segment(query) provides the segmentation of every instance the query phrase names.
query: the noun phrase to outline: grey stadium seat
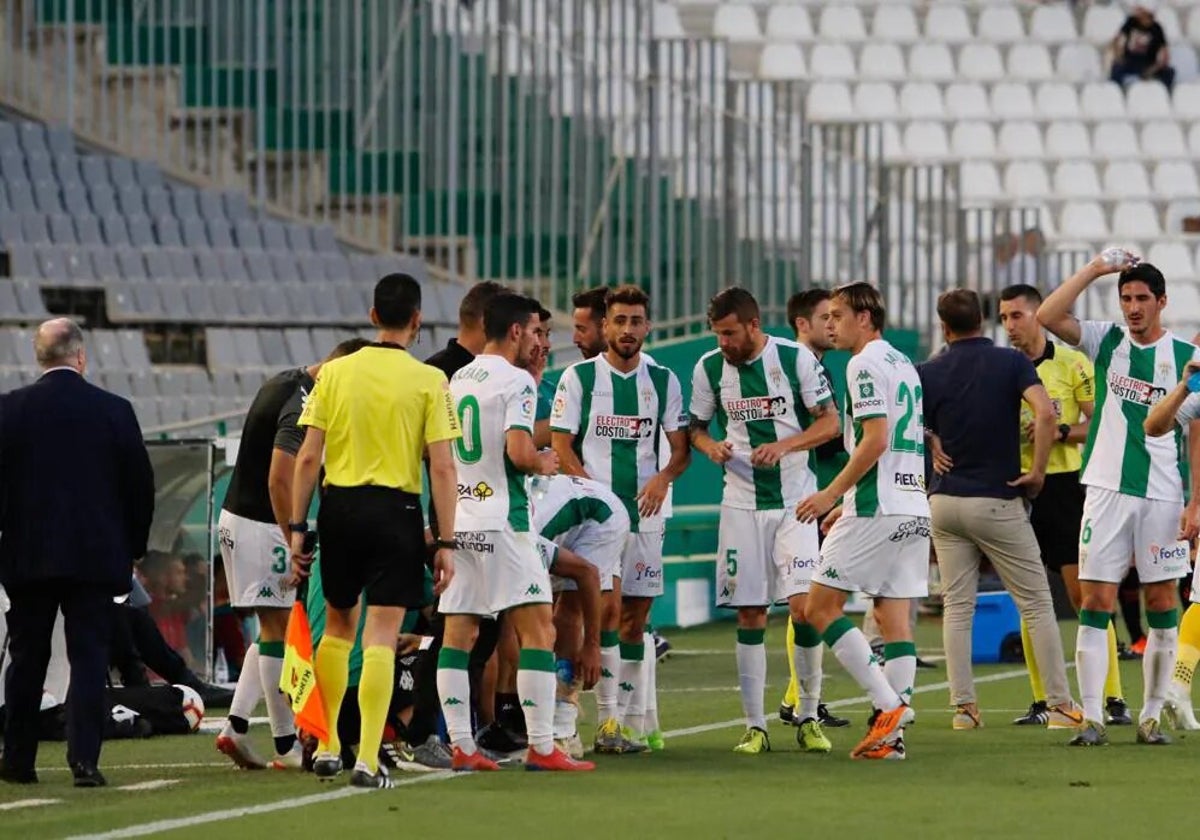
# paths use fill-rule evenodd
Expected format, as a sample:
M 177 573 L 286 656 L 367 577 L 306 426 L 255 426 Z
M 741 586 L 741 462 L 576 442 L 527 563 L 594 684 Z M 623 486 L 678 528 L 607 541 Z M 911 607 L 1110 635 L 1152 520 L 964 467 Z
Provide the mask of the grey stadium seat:
M 232 331 L 234 342 L 237 348 L 238 359 L 247 366 L 261 368 L 265 366 L 265 361 L 259 341 L 257 330 L 253 329 L 237 329 Z
M 215 396 L 220 397 L 235 397 L 240 395 L 238 380 L 236 374 L 233 370 L 223 369 L 212 372 L 212 378 L 213 388 Z
M 182 283 L 182 291 L 187 310 L 187 319 L 205 322 L 216 320 L 209 284 L 194 282 Z
M 132 395 L 132 388 L 129 374 L 124 371 L 104 371 L 102 374 L 102 382 L 104 387 L 111 392 L 129 399 Z
M 303 224 L 292 223 L 285 226 L 286 247 L 294 253 L 309 253 L 314 250 L 310 226 Z
M 319 283 L 339 279 L 326 277 L 325 264 L 320 256 L 312 254 L 302 254 L 297 258 L 299 277 L 302 281 L 310 283 Z
M 122 370 L 126 367 L 114 332 L 110 330 L 93 330 L 88 342 L 89 348 L 89 360 L 93 361 L 98 368 L 104 370 Z
M 267 378 L 265 371 L 258 369 L 247 369 L 238 371 L 238 378 L 239 384 L 242 394 L 249 396 L 255 395 Z
M 213 309 L 215 314 L 213 320 L 222 323 L 235 323 L 244 319 L 241 310 L 236 287 L 231 284 L 221 283 L 219 284 L 209 284 Z
M 110 180 L 106 160 L 102 156 L 94 155 L 84 155 L 80 161 L 80 170 L 84 183 L 90 186 L 97 185 L 110 185 Z
M 246 278 L 248 282 L 255 283 L 271 282 L 276 279 L 270 256 L 260 251 L 249 251 L 244 253 L 246 269 Z M 293 278 L 277 278 L 283 280 L 289 280 Z
M 311 305 L 314 312 L 313 323 L 341 323 L 344 319 L 334 284 L 319 284 L 307 287 L 312 301 Z M 315 344 L 320 353 L 321 344 Z
M 45 136 L 45 128 L 41 123 L 23 120 L 17 123 L 19 143 L 25 152 L 38 151 L 47 151 L 47 146 Z
M 95 217 L 86 189 L 79 183 L 64 186 L 62 190 L 63 205 L 65 212 L 74 217 Z
M 152 162 L 144 160 L 138 160 L 133 163 L 134 172 L 136 180 L 144 187 L 158 186 L 163 183 L 163 179 L 161 170 L 157 165 Z
M 137 311 L 147 319 L 164 319 L 168 314 L 165 309 L 158 282 L 143 280 L 135 285 L 133 290 Z
M 334 329 L 327 327 L 314 327 L 310 332 L 313 348 L 315 352 L 314 359 L 324 359 L 334 348 L 339 341 L 337 334 Z
M 223 198 L 226 217 L 235 222 L 242 219 L 248 218 L 251 214 L 251 209 L 247 198 L 243 193 L 230 191 L 223 194 Z
M 121 212 L 127 216 L 136 214 L 145 215 L 146 209 L 144 192 L 139 186 L 128 184 L 123 185 L 113 184 L 117 191 L 117 205 Z
M 293 315 L 293 308 L 285 289 L 285 284 L 277 283 L 261 284 L 253 289 L 258 292 L 261 301 L 263 312 L 263 319 L 268 321 L 283 322 L 290 321 Z M 274 364 L 270 356 L 266 355 L 268 364 Z M 267 349 L 264 344 L 264 355 Z
M 121 281 L 125 279 L 116 261 L 116 252 L 108 248 L 99 247 L 90 249 L 90 256 L 93 272 L 97 280 L 102 283 Z
M 21 217 L 21 229 L 24 242 L 35 245 L 47 244 L 51 242 L 46 216 L 41 213 L 23 213 Z
M 246 264 L 240 251 L 230 249 L 216 252 L 221 264 L 225 279 L 229 282 L 249 282 L 249 277 L 246 268 Z
M 35 205 L 32 185 L 27 180 L 21 179 L 7 181 L 6 188 L 8 196 L 8 202 L 13 212 L 24 212 L 34 209 Z
M 93 273 L 90 256 L 87 252 L 74 247 L 65 247 L 60 250 L 66 270 L 68 279 L 74 286 L 97 286 L 101 284 Z
M 143 280 L 148 277 L 144 257 L 140 251 L 127 245 L 115 249 L 117 263 L 123 276 L 130 280 Z
M 323 224 L 312 227 L 312 237 L 315 250 L 324 253 L 340 253 L 340 247 L 333 229 L 330 225 Z
M 164 217 L 160 216 L 153 221 L 158 244 L 165 247 L 182 247 L 183 243 L 179 222 L 173 217 Z
M 48 126 L 45 133 L 46 143 L 51 152 L 60 155 L 76 153 L 74 137 L 70 129 L 65 126 Z
M 290 283 L 288 284 L 279 284 L 294 318 L 297 322 L 310 323 L 321 320 L 312 292 L 313 285 L 302 283 Z
M 28 280 L 14 280 L 13 284 L 19 307 L 28 320 L 42 320 L 50 317 L 38 285 Z
M 77 237 L 75 227 L 70 216 L 56 213 L 48 215 L 47 219 L 51 241 L 57 244 L 77 244 Z
M 93 213 L 98 216 L 103 217 L 120 215 L 120 210 L 116 203 L 115 192 L 111 186 L 107 184 L 89 186 L 88 194 Z
M 15 289 L 10 282 L 0 282 L 0 319 L 7 320 L 23 320 L 19 303 L 17 299 Z M 0 364 L 5 363 L 0 359 Z
M 231 249 L 235 247 L 230 226 L 224 218 L 208 219 L 204 223 L 208 239 L 212 247 L 217 248 Z
M 136 186 L 132 161 L 126 158 L 114 156 L 105 158 L 108 165 L 110 182 L 118 189 L 129 186 Z
M 10 277 L 31 280 L 41 276 L 33 246 L 21 244 L 10 244 L 8 248 Z
M 197 319 L 190 308 L 183 291 L 183 284 L 171 280 L 154 282 L 158 288 L 162 305 L 163 315 L 166 319 L 174 321 L 192 321 Z
M 360 255 L 352 255 L 349 259 L 351 277 L 355 282 L 369 283 L 373 284 L 377 282 L 381 275 L 378 275 L 373 258 L 369 255 Z
M 156 187 L 144 190 L 144 198 L 147 215 L 156 220 L 165 217 L 171 218 L 175 217 L 170 197 L 167 191 L 160 187 Z
M 139 320 L 141 315 L 138 310 L 135 295 L 136 283 L 122 282 L 108 282 L 105 291 L 105 308 L 108 319 L 115 323 L 124 323 Z
M 281 330 L 276 328 L 263 328 L 258 330 L 258 338 L 266 365 L 270 367 L 284 368 L 299 363 L 292 359 Z
M 224 271 L 217 253 L 209 249 L 196 249 L 193 253 L 197 268 L 199 279 L 212 283 L 223 283 L 226 279 Z
M 0 215 L 0 244 L 7 245 L 19 244 L 25 242 L 21 215 L 11 212 Z
M 266 309 L 262 296 L 262 289 L 269 288 L 274 284 L 249 284 L 242 287 L 237 293 L 239 307 L 243 320 L 251 322 L 273 321 L 274 315 Z
M 182 394 L 181 396 L 167 396 L 161 397 L 157 400 L 161 425 L 166 426 L 179 423 L 185 419 L 184 414 Z
M 155 397 L 159 396 L 158 387 L 158 380 L 153 371 L 148 368 L 143 370 L 136 370 L 131 373 L 131 385 L 133 392 L 134 398 Z
M 197 193 L 197 207 L 199 215 L 207 221 L 225 221 L 227 217 L 220 193 L 209 190 L 202 190 Z
M 177 188 L 170 193 L 175 216 L 181 220 L 196 218 L 201 216 L 197 198 L 197 191 L 190 188 Z
M 301 279 L 296 257 L 289 253 L 284 252 L 270 254 L 270 261 L 274 277 L 281 282 L 292 282 Z
M 190 248 L 207 248 L 210 244 L 207 229 L 204 222 L 197 217 L 183 219 L 181 226 L 183 245 Z
M 187 250 L 174 250 L 167 252 L 170 265 L 170 276 L 177 280 L 194 281 L 199 279 L 199 272 L 192 252 Z
M 57 248 L 50 246 L 42 246 L 35 249 L 40 276 L 50 285 L 63 286 L 70 284 L 63 253 Z
M 350 263 L 342 253 L 327 253 L 318 255 L 322 262 L 326 279 L 333 282 L 347 282 L 353 280 Z
M 242 219 L 236 222 L 234 229 L 235 238 L 239 247 L 245 249 L 262 250 L 263 246 L 262 236 L 257 222 L 250 219 Z
M 177 279 L 172 276 L 173 271 L 168 251 L 150 246 L 142 251 L 147 271 L 147 276 L 151 279 L 158 281 L 167 281 Z
M 282 224 L 272 220 L 267 220 L 260 224 L 263 248 L 268 251 L 289 251 L 288 239 Z
M 283 331 L 284 340 L 287 345 L 290 357 L 301 365 L 309 365 L 321 360 L 327 355 L 328 351 L 319 355 L 314 348 L 310 331 L 304 328 L 288 328 Z
M 207 365 L 210 370 L 238 370 L 243 366 L 238 354 L 231 328 L 223 327 L 210 327 L 205 329 L 206 353 Z
M 53 181 L 35 181 L 33 185 L 34 199 L 34 204 L 37 210 L 42 213 L 53 213 L 62 212 L 63 208 L 57 183 Z
M 131 400 L 139 423 L 143 431 L 160 425 L 160 418 L 158 410 L 158 400 L 154 397 L 142 397 Z
M 105 242 L 112 246 L 130 245 L 129 231 L 125 217 L 114 213 L 105 215 L 101 219 L 101 228 Z
M 126 219 L 129 231 L 130 244 L 140 248 L 152 247 L 158 244 L 150 219 L 144 215 L 138 214 L 130 216 Z
M 151 364 L 143 332 L 139 330 L 132 330 L 126 329 L 117 331 L 117 338 L 126 367 L 130 369 L 148 369 Z
M 64 189 L 68 186 L 78 186 L 82 184 L 82 179 L 78 157 L 73 152 L 69 154 L 56 154 L 52 159 L 52 167 L 56 179 Z
M 104 244 L 104 239 L 101 233 L 98 219 L 92 215 L 76 216 L 73 221 L 76 240 L 82 245 L 89 246 L 99 246 Z

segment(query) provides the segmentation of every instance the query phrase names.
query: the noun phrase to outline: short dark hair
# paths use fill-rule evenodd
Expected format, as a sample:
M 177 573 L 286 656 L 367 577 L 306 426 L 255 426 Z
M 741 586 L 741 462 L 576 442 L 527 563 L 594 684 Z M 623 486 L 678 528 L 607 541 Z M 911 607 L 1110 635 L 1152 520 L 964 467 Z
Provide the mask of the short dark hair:
M 572 306 L 577 309 L 590 309 L 592 320 L 599 322 L 606 314 L 606 302 L 609 289 L 606 285 L 576 292 L 572 298 Z
M 636 285 L 626 284 L 608 290 L 605 299 L 605 314 L 613 304 L 620 304 L 632 306 L 642 306 L 645 311 L 646 318 L 650 319 L 650 298 L 643 289 Z
M 530 318 L 539 314 L 541 307 L 537 301 L 525 296 L 510 292 L 504 292 L 492 298 L 484 315 L 484 328 L 485 336 L 488 341 L 504 341 L 512 325 L 517 324 L 523 326 L 528 323 Z
M 416 279 L 405 273 L 391 273 L 378 280 L 374 290 L 373 305 L 381 326 L 390 329 L 403 329 L 411 324 L 416 313 L 420 310 L 422 297 L 420 285 Z
M 1128 282 L 1140 282 L 1145 283 L 1155 298 L 1162 298 L 1166 293 L 1166 284 L 1164 276 L 1158 268 L 1149 263 L 1142 262 L 1120 273 L 1117 283 L 1118 293 Z
M 326 358 L 325 361 L 329 361 L 346 356 L 350 355 L 371 344 L 369 340 L 359 337 L 355 337 L 342 341 L 336 345 Z
M 553 315 L 549 310 L 544 307 L 540 307 L 538 313 L 539 320 L 544 321 L 548 321 L 552 320 Z
M 1019 283 L 1007 286 L 1000 292 L 999 301 L 1010 301 L 1022 298 L 1034 304 L 1040 304 L 1043 300 L 1043 296 L 1037 288 L 1028 284 Z
M 886 311 L 882 297 L 878 289 L 866 282 L 859 281 L 837 287 L 831 294 L 831 299 L 841 299 L 855 313 L 866 312 L 870 314 L 871 322 L 874 329 L 882 332 L 885 324 Z
M 967 289 L 954 289 L 940 294 L 937 304 L 938 316 L 949 331 L 957 335 L 962 335 L 978 331 L 982 325 L 982 306 L 979 296 L 975 291 Z
M 794 327 L 797 318 L 811 319 L 813 313 L 820 303 L 830 299 L 832 295 L 828 289 L 822 288 L 811 288 L 793 294 L 787 302 L 787 315 L 789 326 Z
M 460 303 L 458 314 L 459 326 L 473 326 L 481 323 L 488 305 L 493 298 L 498 294 L 509 291 L 505 286 L 494 281 L 482 281 L 472 286 L 466 293 Z
M 760 311 L 757 301 L 749 291 L 741 287 L 731 286 L 719 292 L 710 299 L 707 312 L 707 316 L 709 324 L 735 313 L 739 323 L 747 323 L 752 320 L 760 318 Z

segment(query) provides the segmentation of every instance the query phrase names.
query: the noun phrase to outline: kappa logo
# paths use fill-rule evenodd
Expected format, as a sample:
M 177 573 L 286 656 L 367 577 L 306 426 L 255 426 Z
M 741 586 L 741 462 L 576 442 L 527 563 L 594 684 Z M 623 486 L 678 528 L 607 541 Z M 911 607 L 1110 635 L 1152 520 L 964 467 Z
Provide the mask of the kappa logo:
M 630 692 L 634 691 L 635 687 L 633 684 L 626 681 L 624 681 L 618 684 L 621 691 Z
M 538 704 L 531 699 L 526 698 L 522 701 L 521 706 L 527 708 L 536 708 Z
M 454 706 L 463 705 L 463 701 L 456 697 L 451 696 L 447 698 L 442 703 L 447 706 Z
M 608 669 L 602 667 L 601 672 L 601 676 L 604 678 L 611 678 L 615 675 Z
M 263 585 L 258 592 L 258 597 L 261 598 L 274 599 L 276 596 L 272 588 L 268 585 Z
M 832 580 L 840 580 L 840 576 L 838 572 L 835 568 L 826 568 L 822 574 L 826 578 Z
M 537 584 L 532 584 L 525 590 L 525 595 L 530 596 L 537 596 L 542 594 L 542 590 L 540 588 Z

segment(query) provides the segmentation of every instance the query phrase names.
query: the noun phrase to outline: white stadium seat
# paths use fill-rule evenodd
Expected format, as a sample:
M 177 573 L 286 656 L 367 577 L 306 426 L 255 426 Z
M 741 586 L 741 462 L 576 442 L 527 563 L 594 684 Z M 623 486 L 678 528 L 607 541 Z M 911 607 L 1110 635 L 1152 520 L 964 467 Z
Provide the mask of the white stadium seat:
M 793 5 L 775 5 L 768 10 L 765 22 L 765 34 L 768 41 L 779 42 L 807 42 L 816 40 L 809 13 L 804 7 Z
M 1047 198 L 1051 193 L 1049 181 L 1044 167 L 1040 162 L 1026 161 L 1018 161 L 1008 165 L 1005 170 L 1004 183 L 1005 193 L 1013 198 L 1020 200 Z
M 1192 125 L 1188 133 L 1188 145 L 1190 152 L 1193 157 L 1200 158 L 1200 121 Z
M 1126 93 L 1126 107 L 1128 116 L 1132 119 L 1139 120 L 1145 120 L 1169 118 L 1172 113 L 1171 101 L 1165 86 L 1156 81 L 1137 81 L 1128 87 Z
M 1084 43 L 1068 43 L 1059 48 L 1055 60 L 1056 76 L 1064 81 L 1075 82 L 1090 82 L 1100 80 L 1104 76 L 1099 49 Z
M 980 161 L 966 161 L 961 166 L 961 195 L 964 200 L 974 201 L 999 198 L 1003 193 L 996 168 L 992 163 Z
M 798 46 L 791 44 L 777 43 L 765 45 L 760 54 L 758 76 L 763 79 L 774 80 L 801 79 L 808 77 L 807 66 L 804 55 Z
M 893 6 L 879 5 L 872 20 L 872 37 L 875 42 L 890 42 L 904 44 L 918 42 L 921 38 L 916 18 L 911 7 L 907 5 L 899 5 Z
M 1140 157 L 1141 153 L 1137 138 L 1132 125 L 1126 122 L 1097 123 L 1093 133 L 1093 147 L 1095 156 L 1106 159 L 1127 159 Z
M 818 121 L 824 121 L 851 119 L 854 115 L 849 88 L 844 82 L 819 82 L 813 84 L 809 89 L 806 100 L 806 111 L 809 118 Z
M 926 43 L 917 45 L 911 49 L 908 60 L 910 76 L 914 79 L 924 81 L 936 81 L 947 82 L 952 81 L 957 77 L 952 54 L 948 46 L 938 43 Z
M 1152 182 L 1155 195 L 1159 198 L 1194 198 L 1200 194 L 1200 189 L 1192 163 L 1187 161 L 1161 162 L 1155 168 Z
M 986 92 L 981 84 L 964 82 L 947 85 L 945 96 L 945 109 L 948 116 L 953 119 L 994 119 L 988 104 Z
M 856 86 L 854 97 L 854 113 L 863 119 L 876 120 L 888 120 L 895 119 L 899 114 L 899 106 L 894 87 L 890 84 L 885 82 L 863 82 Z
M 1188 153 L 1187 146 L 1182 129 L 1179 124 L 1171 120 L 1163 120 L 1145 124 L 1140 131 L 1142 155 L 1157 160 L 1161 160 L 1187 157 Z
M 1200 77 L 1200 59 L 1197 55 L 1196 48 L 1191 44 L 1184 42 L 1176 42 L 1171 45 L 1170 50 L 1171 63 L 1176 73 L 1176 83 L 1189 81 L 1193 81 Z
M 1082 109 L 1086 118 L 1098 121 L 1105 121 L 1125 118 L 1125 100 L 1120 88 L 1109 82 L 1094 82 L 1085 85 L 1082 89 L 1080 97 Z
M 856 6 L 828 5 L 822 7 L 818 27 L 818 31 L 823 41 L 862 41 L 866 39 L 865 27 L 861 13 Z
M 924 160 L 945 159 L 950 156 L 949 147 L 945 128 L 941 122 L 929 122 L 915 121 L 910 123 L 904 128 L 903 143 L 905 153 L 909 158 Z
M 965 9 L 960 5 L 936 4 L 929 7 L 925 22 L 925 36 L 927 40 L 953 44 L 965 44 L 973 38 L 969 21 Z
M 1189 217 L 1200 217 L 1200 199 L 1180 199 L 1169 202 L 1166 211 L 1165 229 L 1168 234 L 1179 235 L 1183 229 L 1183 219 Z
M 1124 12 L 1116 5 L 1090 5 L 1085 12 L 1083 23 L 1083 38 L 1090 43 L 1099 47 L 1106 47 L 1113 39 L 1123 24 L 1126 16 Z
M 1060 211 L 1058 226 L 1060 237 L 1090 241 L 1107 239 L 1109 235 L 1108 225 L 1100 204 L 1094 201 L 1075 201 L 1065 203 Z
M 1162 230 L 1159 224 L 1157 211 L 1150 202 L 1143 200 L 1120 201 L 1113 210 L 1112 229 L 1114 235 L 1123 239 L 1138 240 L 1152 239 L 1162 235 Z
M 1195 267 L 1189 247 L 1179 242 L 1160 242 L 1151 246 L 1146 255 L 1146 260 L 1158 268 L 1168 280 L 1168 293 L 1172 289 L 1170 280 L 1194 279 Z
M 1156 22 L 1163 28 L 1168 44 L 1179 42 L 1183 39 L 1183 28 L 1176 10 L 1168 6 L 1163 6 L 1155 11 Z
M 680 20 L 678 11 L 675 6 L 662 2 L 656 2 L 653 7 L 652 30 L 654 38 L 669 39 L 677 39 L 686 37 Z
M 953 124 L 951 132 L 951 148 L 954 155 L 963 158 L 991 158 L 996 156 L 996 141 L 994 132 L 990 123 L 983 121 L 960 121 Z
M 1074 18 L 1070 8 L 1065 4 L 1059 5 L 1043 5 L 1035 8 L 1031 17 L 1029 34 L 1032 40 L 1044 43 L 1060 44 L 1074 42 L 1078 37 Z
M 1002 123 L 998 133 L 997 143 L 1000 157 L 1014 159 L 1042 159 L 1045 155 L 1041 133 L 1037 125 L 1033 122 L 1013 120 Z
M 991 44 L 969 44 L 962 47 L 959 54 L 958 67 L 958 74 L 960 78 L 976 81 L 998 81 L 1004 78 L 1005 70 L 1001 56 L 998 48 Z
M 999 44 L 1021 44 L 1026 38 L 1024 25 L 1016 5 L 997 5 L 986 5 L 981 11 L 977 23 L 978 38 L 982 41 Z
M 842 44 L 817 44 L 809 54 L 809 71 L 814 79 L 851 81 L 857 77 L 854 55 L 848 45 Z
M 1053 174 L 1053 189 L 1056 196 L 1068 199 L 1100 198 L 1102 194 L 1100 183 L 1094 165 L 1089 161 L 1066 161 L 1057 165 Z
M 1186 31 L 1187 39 L 1193 43 L 1200 44 L 1200 6 L 1192 6 L 1187 18 Z
M 1035 115 L 1034 103 L 1028 86 L 1023 83 L 1004 82 L 994 85 L 991 94 L 991 106 L 993 113 L 997 119 L 1005 120 L 1014 119 L 1032 119 Z
M 712 24 L 712 35 L 717 38 L 723 38 L 734 43 L 753 43 L 762 41 L 763 37 L 756 11 L 747 6 L 725 4 L 717 7 L 714 14 Z
M 1073 121 L 1055 121 L 1047 126 L 1045 137 L 1045 146 L 1047 157 L 1052 160 L 1075 159 L 1090 157 L 1092 153 L 1091 140 L 1084 123 Z
M 1034 43 L 1023 43 L 1014 45 L 1009 50 L 1007 60 L 1007 75 L 1014 80 L 1040 81 L 1056 78 L 1048 49 L 1045 45 Z
M 942 119 L 944 115 L 942 96 L 938 86 L 927 82 L 910 82 L 903 85 L 900 91 L 900 103 L 901 113 L 911 119 Z
M 1076 88 L 1072 85 L 1060 82 L 1047 82 L 1038 85 L 1035 96 L 1035 102 L 1037 110 L 1041 118 L 1049 120 L 1058 119 L 1077 119 L 1081 114 Z
M 1176 118 L 1191 121 L 1200 121 L 1200 80 L 1176 85 L 1173 95 L 1174 114 Z
M 1104 194 L 1111 197 L 1132 198 L 1138 198 L 1150 195 L 1150 186 L 1145 169 L 1140 161 L 1119 161 L 1109 164 L 1105 169 L 1103 183 Z
M 902 81 L 908 76 L 903 52 L 898 45 L 889 43 L 871 43 L 864 46 L 859 57 L 859 75 L 861 79 Z

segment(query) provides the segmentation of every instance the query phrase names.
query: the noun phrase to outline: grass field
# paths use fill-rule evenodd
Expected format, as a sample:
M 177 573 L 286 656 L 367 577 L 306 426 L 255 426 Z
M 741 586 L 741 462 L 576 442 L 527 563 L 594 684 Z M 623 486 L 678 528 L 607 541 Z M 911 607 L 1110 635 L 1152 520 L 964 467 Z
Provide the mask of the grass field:
M 860 735 L 870 708 L 858 689 L 828 654 L 825 700 L 854 721 L 852 728 L 830 731 L 836 751 L 823 757 L 799 753 L 791 727 L 771 724 L 773 752 L 755 758 L 730 752 L 741 733 L 731 624 L 670 633 L 677 652 L 659 670 L 661 718 L 668 731 L 667 751 L 647 756 L 600 757 L 596 773 L 563 775 L 530 774 L 518 769 L 483 775 L 401 774 L 398 789 L 362 794 L 343 785 L 321 785 L 310 775 L 236 771 L 214 751 L 212 734 L 108 743 L 102 760 L 110 787 L 82 792 L 71 787 L 60 743 L 42 747 L 39 786 L 0 786 L 0 838 L 130 837 L 167 831 L 178 837 L 370 837 L 381 830 L 416 837 L 537 836 L 547 831 L 579 838 L 630 834 L 652 837 L 830 836 L 865 837 L 902 833 L 936 837 L 1183 837 L 1195 810 L 1190 793 L 1200 756 L 1200 739 L 1177 734 L 1175 746 L 1157 749 L 1135 745 L 1133 728 L 1110 728 L 1111 747 L 1093 750 L 1067 749 L 1067 734 L 1008 725 L 1030 702 L 1024 670 L 1009 664 L 976 668 L 985 729 L 964 733 L 951 731 L 944 669 L 918 672 L 917 723 L 907 734 L 909 761 L 879 763 L 851 761 L 847 752 Z M 781 622 L 774 621 L 768 637 L 771 653 L 767 707 L 773 713 L 786 680 Z M 1135 706 L 1141 698 L 1140 663 L 1122 663 L 1126 694 Z M 940 648 L 940 627 L 923 622 L 918 639 L 924 651 Z M 1068 651 L 1073 650 L 1073 628 L 1063 625 Z M 265 727 L 257 728 L 267 750 Z M 33 798 L 51 802 L 18 805 Z

